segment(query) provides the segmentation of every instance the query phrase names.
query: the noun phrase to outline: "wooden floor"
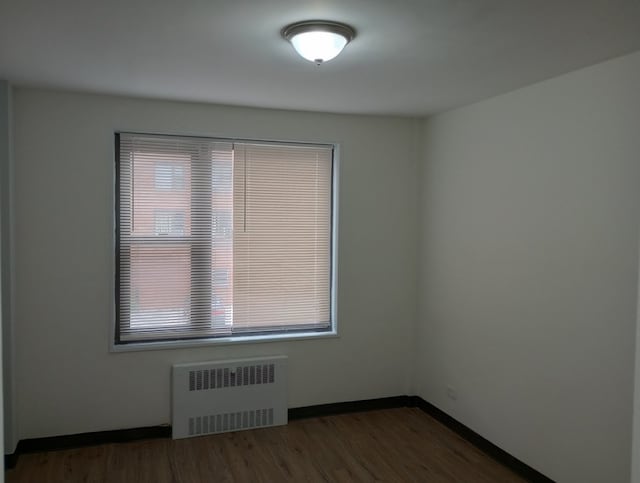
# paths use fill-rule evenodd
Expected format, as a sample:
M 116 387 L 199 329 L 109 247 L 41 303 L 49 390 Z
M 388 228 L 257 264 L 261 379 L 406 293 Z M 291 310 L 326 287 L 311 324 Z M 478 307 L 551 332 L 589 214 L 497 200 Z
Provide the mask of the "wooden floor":
M 223 434 L 180 440 L 161 439 L 105 445 L 69 450 L 21 455 L 15 468 L 6 472 L 7 483 L 29 482 L 40 483 L 71 482 L 157 483 L 242 482 L 367 482 L 374 481 L 397 482 L 451 482 L 472 483 L 519 482 L 524 481 L 417 408 L 400 408 L 293 421 L 287 426 Z

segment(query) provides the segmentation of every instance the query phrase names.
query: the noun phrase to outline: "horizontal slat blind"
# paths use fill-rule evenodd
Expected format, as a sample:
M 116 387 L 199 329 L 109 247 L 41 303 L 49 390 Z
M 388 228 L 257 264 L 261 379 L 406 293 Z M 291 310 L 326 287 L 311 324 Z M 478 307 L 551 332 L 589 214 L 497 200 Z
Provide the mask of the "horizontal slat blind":
M 231 312 L 231 287 L 213 282 L 213 274 L 219 273 L 219 267 L 230 268 L 232 261 L 231 238 L 225 239 L 212 230 L 214 209 L 232 211 L 231 183 L 233 144 L 204 139 L 120 134 L 119 188 L 119 333 L 121 341 L 179 338 L 216 335 L 230 332 Z
M 264 144 L 235 144 L 235 210 L 234 221 L 234 331 L 281 330 L 301 326 L 329 327 L 330 319 L 331 170 L 331 150 L 325 147 L 310 147 Z
M 330 328 L 331 208 L 332 148 L 327 146 L 307 146 L 286 144 L 236 143 L 215 139 L 121 133 L 119 137 L 117 253 L 117 343 L 173 339 L 218 337 L 241 332 Z

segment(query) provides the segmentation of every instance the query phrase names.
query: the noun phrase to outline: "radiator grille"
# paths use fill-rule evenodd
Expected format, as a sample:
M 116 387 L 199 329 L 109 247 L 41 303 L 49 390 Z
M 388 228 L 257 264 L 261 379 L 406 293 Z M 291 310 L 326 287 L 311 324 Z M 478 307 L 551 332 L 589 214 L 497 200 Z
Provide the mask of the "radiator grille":
M 268 357 L 176 364 L 172 368 L 172 434 L 175 439 L 209 434 L 287 424 L 287 356 L 270 356 Z
M 273 426 L 274 422 L 274 412 L 273 408 L 267 408 L 254 410 L 203 416 L 190 417 L 188 423 L 188 432 L 189 436 L 209 434 L 268 426 Z
M 188 386 L 188 391 L 197 391 L 219 389 L 260 384 L 273 384 L 275 381 L 275 364 L 246 365 L 233 368 L 228 367 L 207 369 L 193 370 L 189 371 Z

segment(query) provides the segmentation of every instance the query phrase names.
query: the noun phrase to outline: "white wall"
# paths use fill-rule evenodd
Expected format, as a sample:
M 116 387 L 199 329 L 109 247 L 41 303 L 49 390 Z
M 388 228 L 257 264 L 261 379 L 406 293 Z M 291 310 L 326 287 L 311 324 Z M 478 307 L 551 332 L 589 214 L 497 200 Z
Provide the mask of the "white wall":
M 518 458 L 559 482 L 629 482 L 638 261 L 638 225 L 640 210 L 640 52 L 434 117 L 426 123 L 421 208 L 421 270 L 417 393 Z M 457 392 L 457 401 L 447 397 L 447 385 Z
M 10 326 L 10 319 L 7 315 L 9 306 L 8 294 L 10 293 L 6 275 L 9 271 L 7 266 L 9 261 L 6 256 L 9 236 L 8 224 L 9 200 L 8 192 L 9 188 L 8 177 L 11 154 L 12 135 L 11 108 L 11 87 L 7 81 L 0 80 L 0 275 L 0 404 L 2 408 L 0 413 L 0 455 L 3 459 L 0 463 L 0 483 L 4 482 L 4 469 L 5 437 L 11 437 L 11 422 L 12 408 L 10 403 L 11 399 L 11 393 L 5 390 L 5 381 L 10 373 L 7 369 L 11 366 L 4 361 L 6 356 L 3 333 L 6 327 Z M 13 447 L 9 442 L 7 446 L 12 448 L 9 452 L 13 452 Z
M 631 468 L 631 483 L 640 483 L 640 350 L 640 288 L 639 286 L 637 315 L 636 326 L 636 342 L 635 365 L 635 378 L 633 416 L 633 430 Z
M 289 407 L 407 394 L 409 381 L 407 376 L 409 333 L 416 316 L 417 184 L 419 120 L 316 114 L 98 96 L 16 88 L 14 94 L 15 149 L 16 355 L 17 401 L 20 439 L 169 423 L 169 371 L 172 363 L 271 354 L 287 354 L 290 359 Z M 338 295 L 339 338 L 335 339 L 109 354 L 109 324 L 112 310 L 114 130 L 122 130 L 340 143 L 341 147 Z

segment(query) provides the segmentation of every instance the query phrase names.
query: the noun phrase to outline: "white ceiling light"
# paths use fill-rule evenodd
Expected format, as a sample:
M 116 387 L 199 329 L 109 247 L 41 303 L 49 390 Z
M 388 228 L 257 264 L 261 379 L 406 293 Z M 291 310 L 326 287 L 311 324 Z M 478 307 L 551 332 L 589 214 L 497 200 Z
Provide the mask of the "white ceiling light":
M 319 65 L 336 57 L 343 49 L 355 36 L 355 30 L 348 25 L 329 21 L 304 21 L 289 25 L 282 30 L 282 36 L 291 43 L 296 51 L 304 58 Z

